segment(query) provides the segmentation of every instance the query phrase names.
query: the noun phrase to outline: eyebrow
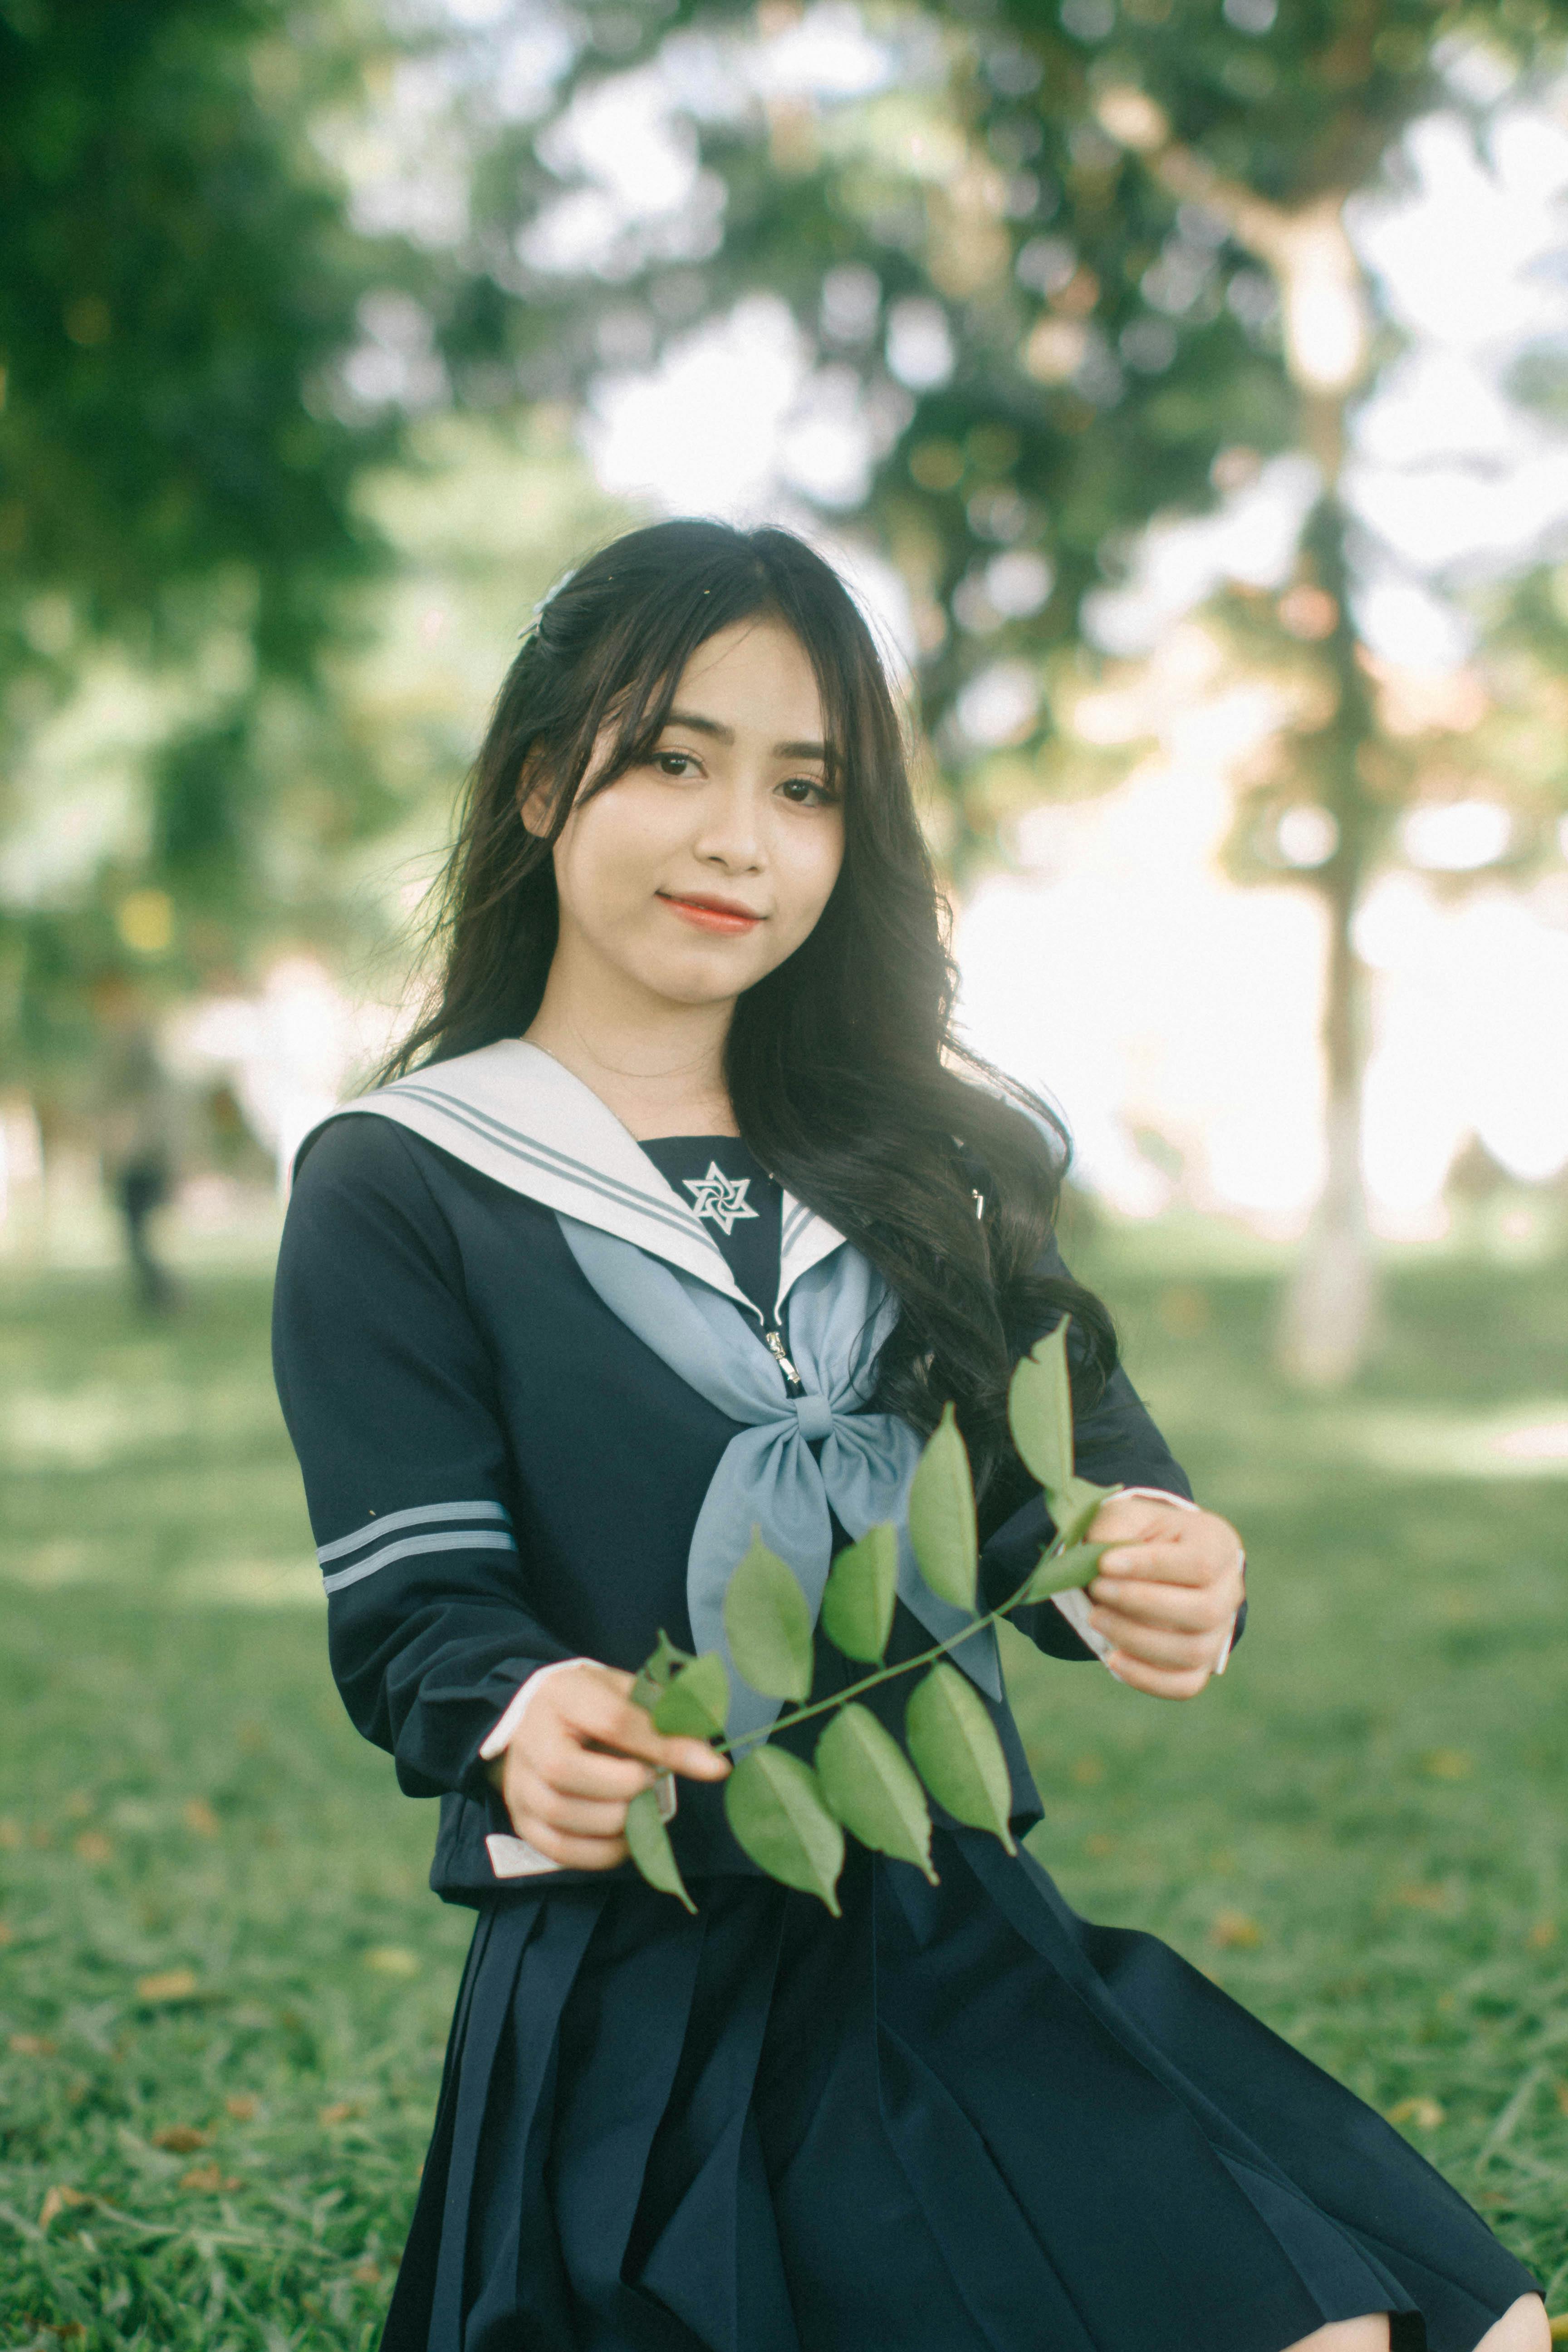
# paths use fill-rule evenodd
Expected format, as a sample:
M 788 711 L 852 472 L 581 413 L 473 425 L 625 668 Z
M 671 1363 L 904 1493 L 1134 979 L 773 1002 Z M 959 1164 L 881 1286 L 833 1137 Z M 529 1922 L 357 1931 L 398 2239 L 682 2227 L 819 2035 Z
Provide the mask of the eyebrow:
M 680 726 L 709 736 L 731 747 L 735 740 L 735 730 L 724 723 L 694 712 L 672 710 L 667 716 L 665 727 Z M 778 757 L 813 759 L 827 763 L 829 756 L 827 747 L 819 740 L 784 740 L 773 745 L 773 753 Z

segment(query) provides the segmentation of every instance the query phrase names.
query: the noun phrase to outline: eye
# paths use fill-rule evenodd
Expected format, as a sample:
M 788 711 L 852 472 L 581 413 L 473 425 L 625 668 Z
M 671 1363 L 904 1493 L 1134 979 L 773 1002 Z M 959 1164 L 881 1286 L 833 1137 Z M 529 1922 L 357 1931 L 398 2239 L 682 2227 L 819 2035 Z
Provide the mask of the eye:
M 651 763 L 662 773 L 671 778 L 679 779 L 695 771 L 698 764 L 692 755 L 677 751 L 660 751 L 653 755 Z
M 784 781 L 777 789 L 799 806 L 826 806 L 836 804 L 839 797 L 835 788 L 819 779 L 805 777 L 795 777 Z

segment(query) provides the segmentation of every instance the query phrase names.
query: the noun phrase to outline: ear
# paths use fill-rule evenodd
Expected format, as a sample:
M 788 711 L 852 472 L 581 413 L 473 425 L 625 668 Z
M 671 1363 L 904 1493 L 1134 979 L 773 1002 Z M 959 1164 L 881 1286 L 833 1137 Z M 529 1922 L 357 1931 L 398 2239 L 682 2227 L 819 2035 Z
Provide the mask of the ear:
M 547 835 L 550 826 L 552 793 L 552 781 L 541 767 L 525 762 L 518 781 L 515 796 L 519 815 L 525 829 L 536 836 Z

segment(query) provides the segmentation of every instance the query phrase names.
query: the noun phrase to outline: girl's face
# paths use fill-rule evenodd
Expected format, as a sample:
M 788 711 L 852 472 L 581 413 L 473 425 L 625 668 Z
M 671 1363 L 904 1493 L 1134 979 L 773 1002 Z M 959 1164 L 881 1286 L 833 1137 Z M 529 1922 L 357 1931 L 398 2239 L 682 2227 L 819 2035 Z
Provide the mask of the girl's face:
M 843 860 L 844 820 L 837 785 L 829 782 L 823 709 L 811 663 L 797 637 L 779 621 L 759 616 L 721 630 L 696 651 L 681 675 L 670 717 L 651 754 L 573 811 L 552 852 L 561 918 L 556 965 L 577 982 L 691 1005 L 731 1001 L 783 962 L 807 938 L 827 902 Z M 611 745 L 608 728 L 596 742 L 585 782 L 599 773 Z

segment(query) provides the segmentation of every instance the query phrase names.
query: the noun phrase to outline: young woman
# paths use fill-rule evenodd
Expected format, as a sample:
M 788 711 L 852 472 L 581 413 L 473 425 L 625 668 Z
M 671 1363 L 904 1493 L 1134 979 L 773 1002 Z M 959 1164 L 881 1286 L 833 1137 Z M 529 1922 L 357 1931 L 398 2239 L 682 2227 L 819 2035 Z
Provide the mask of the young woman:
M 384 1085 L 316 1131 L 302 1152 L 279 1272 L 276 1365 L 325 1571 L 332 1668 L 355 1724 L 393 1754 L 405 1791 L 442 1798 L 433 1885 L 479 1913 L 415 2221 L 383 2342 L 394 2352 L 1539 2352 L 1548 2335 L 1534 2282 L 1447 2184 L 1373 2113 L 1154 1938 L 1083 1922 L 1031 1858 L 945 1820 L 932 1845 L 940 1880 L 851 1845 L 837 1916 L 758 1873 L 725 1826 L 722 1758 L 700 1741 L 659 1737 L 627 1693 L 661 1628 L 684 1647 L 713 1645 L 725 1579 L 756 1519 L 816 1598 L 833 1550 L 902 1507 L 912 1451 L 952 1399 L 977 1472 L 985 1591 L 998 1601 L 1020 1584 L 1052 1528 L 1005 1433 L 1005 1384 L 1017 1356 L 1069 1310 L 1079 1469 L 1123 1488 L 1095 1522 L 1110 1549 L 1089 1591 L 1021 1620 L 1040 1645 L 1158 1697 L 1193 1698 L 1223 1663 L 1245 1613 L 1238 1537 L 1189 1490 L 1121 1370 L 1106 1312 L 1070 1279 L 1051 1238 L 1063 1151 L 1042 1110 L 952 1042 L 951 971 L 887 683 L 858 612 L 832 570 L 787 533 L 676 521 L 633 533 L 586 562 L 550 599 L 506 680 L 479 761 L 449 879 L 444 987 Z M 638 1878 L 622 1834 L 628 1801 L 666 1774 L 693 1916 Z M 969 1666 L 1005 1741 L 1019 1832 L 1041 1814 L 993 1658 Z M 931 1603 L 903 1585 L 890 1656 L 926 1646 Z M 821 1641 L 815 1696 L 852 1671 Z M 878 1693 L 895 1730 L 908 1684 Z

